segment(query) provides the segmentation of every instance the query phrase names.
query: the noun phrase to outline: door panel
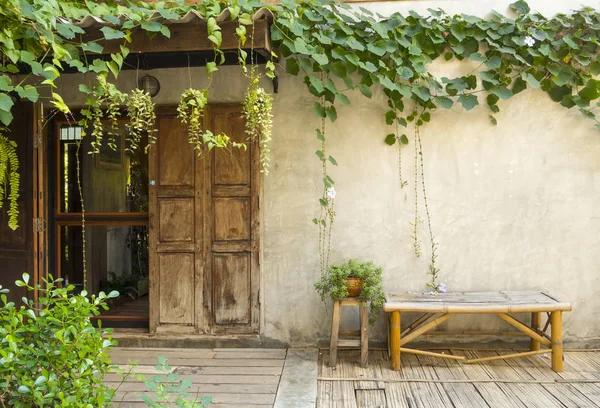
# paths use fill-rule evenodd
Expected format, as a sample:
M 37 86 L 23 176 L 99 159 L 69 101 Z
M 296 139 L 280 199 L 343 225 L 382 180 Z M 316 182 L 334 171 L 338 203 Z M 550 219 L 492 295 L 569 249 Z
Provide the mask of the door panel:
M 259 194 L 260 190 L 259 151 L 256 141 L 248 141 L 240 106 L 210 106 L 208 128 L 216 134 L 224 131 L 234 142 L 247 143 L 247 149 L 215 150 L 211 158 L 210 174 L 205 175 L 205 182 L 210 185 L 209 204 L 211 217 L 206 220 L 213 225 L 207 229 L 206 239 L 210 239 L 210 258 L 212 274 L 206 296 L 212 298 L 210 315 L 213 325 L 210 330 L 215 334 L 257 333 L 259 329 L 259 289 L 260 285 L 259 264 Z
M 182 331 L 191 332 L 198 331 L 194 320 L 202 315 L 202 310 L 197 311 L 196 306 L 202 306 L 201 292 L 197 297 L 196 285 L 202 281 L 202 228 L 201 213 L 202 199 L 197 193 L 202 187 L 201 167 L 192 148 L 187 142 L 187 134 L 184 126 L 173 111 L 159 111 L 157 118 L 158 134 L 157 143 L 150 148 L 149 159 L 149 229 L 150 315 L 150 331 Z
M 21 297 L 32 295 L 25 289 L 14 285 L 15 280 L 21 279 L 23 273 L 28 272 L 34 279 L 37 268 L 34 268 L 33 221 L 33 203 L 34 199 L 33 172 L 34 167 L 33 162 L 34 156 L 33 137 L 34 133 L 33 128 L 35 121 L 33 104 L 20 102 L 13 109 L 14 120 L 9 127 L 10 131 L 6 133 L 9 138 L 17 143 L 17 154 L 19 161 L 19 171 L 20 180 L 18 206 L 19 210 L 18 223 L 18 228 L 14 231 L 8 227 L 8 216 L 7 212 L 9 204 L 8 200 L 4 200 L 3 207 L 0 211 L 0 286 L 9 289 L 8 297 L 9 301 L 13 301 L 17 304 L 21 304 Z
M 205 112 L 205 126 L 214 133 L 226 133 L 234 142 L 247 142 L 247 149 L 215 149 L 198 156 L 187 142 L 186 130 L 173 111 L 157 114 L 157 122 L 159 131 L 157 144 L 150 149 L 150 331 L 209 333 L 218 334 L 259 333 L 259 208 L 259 155 L 257 143 L 247 141 L 240 105 L 208 106 Z
M 193 295 L 194 289 L 194 254 L 188 253 L 164 253 L 159 254 L 160 276 L 160 320 L 161 324 L 180 324 L 193 325 L 194 309 Z M 174 272 L 176 272 L 176 278 L 174 278 Z
M 215 254 L 213 260 L 214 264 L 215 324 L 250 324 L 251 308 L 250 310 L 251 301 L 250 297 L 251 291 L 251 269 L 250 254 L 246 253 L 238 254 Z

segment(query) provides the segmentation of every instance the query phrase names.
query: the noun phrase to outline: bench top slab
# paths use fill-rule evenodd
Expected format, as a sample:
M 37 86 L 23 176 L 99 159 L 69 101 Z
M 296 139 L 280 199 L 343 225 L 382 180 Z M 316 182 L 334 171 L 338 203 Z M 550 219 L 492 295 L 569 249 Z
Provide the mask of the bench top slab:
M 408 292 L 386 293 L 386 302 L 383 309 L 386 312 L 398 311 L 403 312 L 446 313 L 502 313 L 571 311 L 571 303 L 562 302 L 548 294 L 538 291 L 500 291 L 498 292 L 450 292 L 431 295 L 421 292 Z

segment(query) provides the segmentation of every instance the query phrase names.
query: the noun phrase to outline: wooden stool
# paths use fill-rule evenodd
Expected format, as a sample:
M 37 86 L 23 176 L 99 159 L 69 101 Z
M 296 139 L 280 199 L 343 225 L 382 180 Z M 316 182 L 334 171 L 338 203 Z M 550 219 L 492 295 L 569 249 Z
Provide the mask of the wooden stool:
M 333 307 L 333 314 L 330 346 L 329 367 L 335 367 L 337 358 L 337 347 L 360 347 L 361 351 L 361 367 L 365 368 L 368 364 L 368 310 L 367 306 L 362 306 L 358 298 L 345 298 L 341 300 L 334 300 Z M 342 306 L 358 306 L 360 317 L 360 330 L 339 330 L 341 309 Z M 350 336 L 359 337 L 359 339 L 338 339 L 338 335 L 345 336 Z

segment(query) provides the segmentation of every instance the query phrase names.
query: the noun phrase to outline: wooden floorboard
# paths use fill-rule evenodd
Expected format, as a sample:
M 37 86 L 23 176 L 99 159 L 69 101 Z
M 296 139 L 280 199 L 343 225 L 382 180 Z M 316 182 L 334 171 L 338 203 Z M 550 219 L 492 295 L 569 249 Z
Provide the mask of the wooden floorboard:
M 552 372 L 549 356 L 539 355 L 507 360 L 499 360 L 476 364 L 465 364 L 459 361 L 428 356 L 402 353 L 401 358 L 402 372 L 389 370 L 387 351 L 370 349 L 368 368 L 360 367 L 360 352 L 356 350 L 338 350 L 337 367 L 328 367 L 328 352 L 323 350 L 319 359 L 317 408 L 343 407 L 412 408 L 559 408 L 600 407 L 600 352 L 570 351 L 565 353 L 565 372 L 559 373 Z M 435 352 L 463 356 L 469 359 L 495 356 L 515 352 L 510 350 L 439 349 Z
M 286 349 L 176 349 L 154 348 L 114 348 L 110 354 L 115 367 L 103 380 L 107 386 L 116 390 L 114 400 L 117 407 L 144 407 L 143 396 L 156 396 L 137 375 L 151 378 L 165 374 L 161 367 L 157 367 L 159 356 L 166 358 L 168 366 L 167 373 L 175 374 L 178 380 L 185 378 L 191 380 L 190 395 L 210 396 L 213 402 L 209 408 L 273 408 L 287 353 Z M 123 373 L 132 372 L 124 380 Z

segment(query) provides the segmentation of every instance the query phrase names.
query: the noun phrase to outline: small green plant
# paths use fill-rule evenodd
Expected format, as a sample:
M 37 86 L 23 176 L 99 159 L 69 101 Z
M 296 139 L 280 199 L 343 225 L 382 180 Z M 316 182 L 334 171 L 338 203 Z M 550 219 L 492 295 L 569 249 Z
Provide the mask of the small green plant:
M 75 286 L 61 287 L 62 279 L 44 279 L 44 287 L 29 285 L 29 275 L 24 272 L 22 280 L 16 281 L 16 285 L 38 293 L 38 303 L 24 297 L 20 307 L 7 300 L 8 290 L 0 287 L 0 297 L 2 304 L 0 308 L 0 405 L 15 407 L 49 406 L 76 407 L 104 407 L 110 400 L 111 390 L 102 384 L 104 375 L 110 368 L 110 361 L 107 351 L 115 344 L 110 335 L 112 329 L 97 329 L 92 325 L 91 318 L 100 314 L 100 309 L 108 309 L 106 299 L 118 297 L 118 292 L 88 296 L 84 290 L 79 294 L 71 293 Z
M 260 78 L 257 67 L 253 65 L 248 76 L 250 80 L 250 84 L 245 94 L 243 106 L 243 112 L 246 119 L 246 132 L 252 140 L 259 139 L 260 149 L 260 161 L 263 173 L 268 175 L 271 155 L 270 145 L 272 137 L 272 120 L 273 122 L 272 107 L 273 97 L 267 93 L 259 84 Z
M 136 88 L 127 98 L 127 109 L 129 122 L 126 126 L 129 134 L 128 139 L 129 145 L 128 150 L 133 151 L 137 150 L 142 142 L 142 137 L 145 133 L 148 137 L 148 142 L 145 148 L 146 154 L 150 145 L 156 143 L 156 135 L 155 122 L 156 118 L 155 111 L 155 105 L 148 93 Z
M 177 373 L 172 372 L 172 367 L 167 364 L 167 359 L 163 356 L 158 356 L 158 363 L 155 367 L 161 374 L 148 379 L 142 375 L 138 375 L 137 378 L 144 382 L 149 391 L 155 392 L 155 397 L 153 398 L 145 394 L 141 395 L 141 397 L 148 407 L 159 408 L 165 408 L 174 406 L 180 408 L 204 408 L 213 402 L 211 397 L 199 397 L 199 391 L 191 395 L 192 381 L 190 377 L 180 378 Z
M 17 154 L 17 144 L 2 133 L 6 130 L 0 127 L 0 209 L 2 209 L 4 201 L 7 195 L 9 204 L 8 215 L 8 225 L 12 230 L 16 230 L 18 226 L 19 206 L 18 208 L 19 188 L 19 162 Z
M 326 301 L 328 295 L 335 300 L 339 300 L 348 296 L 348 286 L 346 280 L 348 278 L 355 278 L 362 279 L 362 288 L 359 298 L 362 304 L 365 305 L 370 301 L 369 320 L 370 324 L 374 324 L 378 320 L 381 311 L 385 302 L 385 296 L 383 292 L 382 277 L 382 268 L 374 266 L 373 262 L 361 262 L 351 259 L 341 264 L 333 264 L 329 265 L 328 271 L 315 285 L 316 290 L 320 295 L 322 300 Z

